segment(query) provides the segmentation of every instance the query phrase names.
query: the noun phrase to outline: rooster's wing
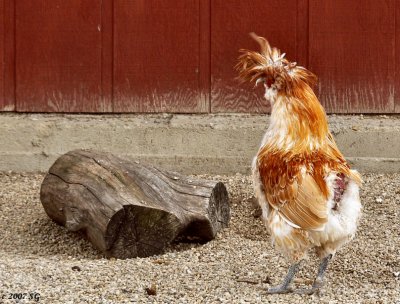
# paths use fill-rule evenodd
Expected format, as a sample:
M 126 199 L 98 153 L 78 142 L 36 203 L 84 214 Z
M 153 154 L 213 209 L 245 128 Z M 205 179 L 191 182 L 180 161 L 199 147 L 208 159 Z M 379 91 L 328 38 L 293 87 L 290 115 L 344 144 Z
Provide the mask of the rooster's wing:
M 264 181 L 264 188 L 267 200 L 273 209 L 277 210 L 282 217 L 293 227 L 300 228 L 307 230 L 319 230 L 323 229 L 324 225 L 327 221 L 328 211 L 327 201 L 320 188 L 312 175 L 306 174 L 302 177 L 300 171 L 295 179 L 288 180 L 284 175 L 279 178 L 275 184 L 271 187 L 271 183 Z

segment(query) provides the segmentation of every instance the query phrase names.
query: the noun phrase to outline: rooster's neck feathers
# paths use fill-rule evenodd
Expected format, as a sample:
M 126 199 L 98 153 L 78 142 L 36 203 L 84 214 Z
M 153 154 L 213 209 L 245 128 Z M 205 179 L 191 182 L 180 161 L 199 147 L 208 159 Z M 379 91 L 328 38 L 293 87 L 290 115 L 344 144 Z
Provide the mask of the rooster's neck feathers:
M 306 86 L 299 88 L 297 93 L 301 99 L 296 97 L 286 96 L 282 93 L 278 93 L 272 107 L 271 118 L 271 122 L 268 131 L 268 139 L 264 144 L 272 145 L 276 149 L 292 151 L 294 153 L 310 152 L 321 147 L 325 143 L 329 136 L 326 114 L 310 87 Z

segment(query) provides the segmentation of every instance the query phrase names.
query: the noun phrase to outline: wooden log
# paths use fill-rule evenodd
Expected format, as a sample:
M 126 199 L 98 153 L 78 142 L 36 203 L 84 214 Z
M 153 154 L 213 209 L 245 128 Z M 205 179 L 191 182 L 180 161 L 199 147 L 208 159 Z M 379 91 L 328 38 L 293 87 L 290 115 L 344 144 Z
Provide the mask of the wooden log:
M 75 150 L 62 155 L 51 167 L 42 184 L 40 196 L 43 207 L 50 218 L 72 231 L 83 230 L 93 245 L 108 256 L 120 258 L 143 257 L 162 253 L 166 245 L 178 238 L 193 238 L 203 242 L 213 239 L 220 229 L 227 226 L 230 218 L 228 193 L 223 183 L 214 181 L 189 178 L 177 173 L 160 170 L 154 167 L 118 157 L 108 153 L 85 150 Z

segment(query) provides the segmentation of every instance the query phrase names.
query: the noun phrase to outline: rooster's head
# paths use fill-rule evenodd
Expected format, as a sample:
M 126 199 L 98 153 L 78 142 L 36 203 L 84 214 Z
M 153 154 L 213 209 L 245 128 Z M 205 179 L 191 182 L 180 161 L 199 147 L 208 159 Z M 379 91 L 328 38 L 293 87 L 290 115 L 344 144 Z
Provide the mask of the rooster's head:
M 305 86 L 311 87 L 315 85 L 317 78 L 314 74 L 303 67 L 297 65 L 297 63 L 288 61 L 285 57 L 285 53 L 281 53 L 279 49 L 270 46 L 269 42 L 265 38 L 257 36 L 255 33 L 250 33 L 251 37 L 257 41 L 261 48 L 260 52 L 245 50 L 240 50 L 241 54 L 236 68 L 239 73 L 239 80 L 246 81 L 256 84 L 263 83 L 266 90 L 266 98 L 271 100 L 271 96 L 275 96 L 280 93 L 289 96 L 297 97 L 297 92 Z

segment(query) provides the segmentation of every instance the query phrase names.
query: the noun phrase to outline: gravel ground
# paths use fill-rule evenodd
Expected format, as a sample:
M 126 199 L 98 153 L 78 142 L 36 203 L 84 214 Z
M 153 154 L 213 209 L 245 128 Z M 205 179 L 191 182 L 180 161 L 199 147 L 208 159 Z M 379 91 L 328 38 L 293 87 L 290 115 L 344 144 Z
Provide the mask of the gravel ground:
M 209 178 L 225 181 L 231 197 L 232 217 L 230 227 L 221 232 L 216 239 L 204 245 L 192 244 L 173 244 L 164 255 L 126 260 L 106 259 L 92 248 L 80 233 L 72 233 L 55 224 L 46 216 L 39 200 L 39 190 L 43 174 L 0 173 L 0 303 L 16 303 L 17 301 L 4 299 L 15 293 L 28 293 L 37 298 L 39 303 L 317 303 L 400 303 L 400 174 L 390 175 L 364 174 L 365 183 L 362 192 L 363 216 L 357 237 L 350 245 L 340 251 L 329 267 L 325 288 L 321 295 L 305 296 L 291 294 L 287 295 L 266 295 L 265 290 L 269 285 L 278 283 L 286 273 L 288 265 L 282 256 L 271 247 L 268 235 L 259 218 L 254 217 L 251 181 L 248 176 L 237 175 L 229 177 L 213 176 Z M 310 281 L 316 273 L 317 261 L 313 255 L 303 266 L 296 284 L 300 286 Z M 35 299 L 25 300 L 18 303 L 35 303 Z

